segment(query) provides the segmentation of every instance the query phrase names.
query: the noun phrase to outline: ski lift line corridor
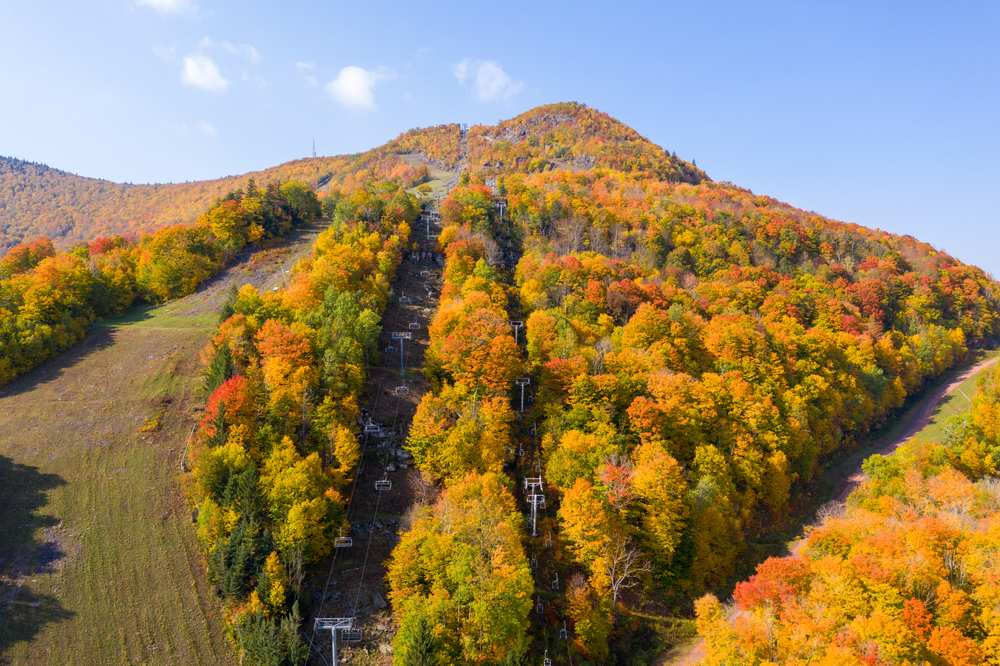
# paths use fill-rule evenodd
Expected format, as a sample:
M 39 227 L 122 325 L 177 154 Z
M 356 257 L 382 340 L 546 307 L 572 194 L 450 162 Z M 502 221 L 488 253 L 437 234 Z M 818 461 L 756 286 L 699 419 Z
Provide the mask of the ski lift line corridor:
M 348 548 L 353 546 L 353 538 L 343 536 L 343 528 L 341 528 L 340 535 L 335 541 L 334 553 L 327 579 L 322 592 L 319 611 L 322 612 L 322 605 L 330 586 L 334 570 L 342 548 Z M 350 516 L 355 507 L 354 499 L 359 479 L 362 475 L 369 441 L 369 437 L 364 436 L 358 469 L 355 474 L 345 513 L 345 522 L 350 523 Z M 329 627 L 323 622 L 332 623 L 334 619 L 317 617 L 309 641 L 310 646 L 307 656 L 306 663 L 308 663 L 317 631 Z M 330 629 L 333 646 L 332 650 L 334 661 L 333 666 L 336 666 L 337 652 L 336 642 L 338 629 Z M 380 379 L 379 389 L 375 394 L 373 408 L 377 405 L 382 391 L 383 375 Z M 397 308 L 396 316 L 393 328 L 398 324 L 401 308 Z M 408 272 L 403 275 L 404 287 L 408 281 Z M 323 653 L 317 652 L 321 657 Z M 351 628 L 353 628 L 353 617 L 352 622 Z
M 358 611 L 375 530 L 370 531 L 358 581 L 357 593 L 354 601 L 350 627 L 342 626 L 336 630 L 321 622 L 346 618 L 317 618 L 309 642 L 311 655 L 317 630 L 330 629 L 333 643 L 332 649 L 335 659 L 337 654 L 336 645 L 338 630 L 344 642 L 358 641 L 362 640 L 362 629 L 357 620 Z M 362 509 L 355 500 L 358 482 L 364 474 L 368 465 L 367 456 L 371 435 L 383 435 L 382 427 L 369 417 L 368 422 L 363 428 L 363 442 L 360 463 L 353 482 L 344 520 L 350 525 L 350 517 Z M 376 499 L 372 521 L 377 520 L 384 491 L 391 491 L 392 483 L 388 478 L 389 449 L 384 456 L 379 456 L 383 472 L 382 479 L 375 481 Z M 402 305 L 414 302 L 405 293 L 410 282 L 410 271 L 403 271 L 400 293 L 392 327 L 384 326 L 383 332 L 398 331 L 401 323 Z M 394 362 L 386 355 L 382 358 L 380 379 L 371 404 L 371 414 L 376 414 L 383 393 L 387 393 L 384 386 L 390 370 L 389 365 Z M 395 387 L 393 394 L 397 398 L 390 427 L 390 432 L 396 432 L 403 400 L 409 393 L 409 388 L 404 385 Z M 325 600 L 340 553 L 336 548 L 321 598 Z M 399 350 L 401 367 L 405 367 L 407 351 L 401 344 Z M 346 539 L 353 546 L 353 539 L 342 534 L 339 539 Z M 329 663 L 321 652 L 317 650 L 324 663 Z M 380 431 L 374 434 L 371 426 Z M 322 600 L 318 611 L 322 612 Z

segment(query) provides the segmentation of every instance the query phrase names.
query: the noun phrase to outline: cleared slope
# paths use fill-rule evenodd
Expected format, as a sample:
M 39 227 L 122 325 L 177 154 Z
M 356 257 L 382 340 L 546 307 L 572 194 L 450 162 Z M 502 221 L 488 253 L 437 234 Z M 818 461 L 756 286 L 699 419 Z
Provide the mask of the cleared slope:
M 204 563 L 178 477 L 186 439 L 204 401 L 198 354 L 214 329 L 217 308 L 231 282 L 271 289 L 283 280 L 277 258 L 289 264 L 309 248 L 318 226 L 301 230 L 289 242 L 265 255 L 273 259 L 252 270 L 236 265 L 189 297 L 157 308 L 135 309 L 127 316 L 100 324 L 84 342 L 12 383 L 0 393 L 0 539 L 0 664 L 95 664 L 118 663 L 171 664 L 232 664 L 235 654 L 220 631 L 219 604 L 205 580 Z M 137 433 L 144 421 L 162 411 L 162 428 L 159 432 Z

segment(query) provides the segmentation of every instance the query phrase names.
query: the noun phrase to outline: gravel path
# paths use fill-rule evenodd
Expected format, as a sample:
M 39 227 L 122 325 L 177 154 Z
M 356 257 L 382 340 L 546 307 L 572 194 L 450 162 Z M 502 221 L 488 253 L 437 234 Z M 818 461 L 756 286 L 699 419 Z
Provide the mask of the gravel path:
M 910 418 L 900 435 L 877 453 L 884 456 L 890 455 L 903 444 L 927 427 L 938 404 L 966 380 L 998 362 L 999 358 L 993 358 L 977 364 L 958 374 L 951 382 L 938 388 L 925 398 Z M 704 640 L 699 639 L 684 646 L 679 646 L 666 655 L 660 666 L 692 666 L 698 663 L 706 656 Z M 851 492 L 867 479 L 859 464 L 857 468 L 844 482 L 834 497 L 834 501 L 844 504 Z M 805 539 L 799 539 L 789 549 L 792 555 L 797 555 L 805 543 Z

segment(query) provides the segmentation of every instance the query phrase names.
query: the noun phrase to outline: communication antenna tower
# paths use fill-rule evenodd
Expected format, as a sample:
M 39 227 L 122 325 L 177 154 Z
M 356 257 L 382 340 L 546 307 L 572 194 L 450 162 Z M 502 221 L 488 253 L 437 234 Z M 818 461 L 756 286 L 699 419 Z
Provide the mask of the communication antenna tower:
M 317 155 L 315 147 L 315 139 L 313 139 L 312 156 L 314 159 Z

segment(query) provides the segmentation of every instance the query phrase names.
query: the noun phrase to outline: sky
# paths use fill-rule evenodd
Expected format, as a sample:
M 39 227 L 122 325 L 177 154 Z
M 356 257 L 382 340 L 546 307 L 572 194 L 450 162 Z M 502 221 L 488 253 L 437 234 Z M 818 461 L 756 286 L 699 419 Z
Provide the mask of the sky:
M 1000 277 L 998 215 L 994 192 L 1000 177 L 1000 89 L 1000 2 L 589 2 L 430 3 L 371 1 L 231 2 L 227 0 L 35 0 L 0 7 L 0 154 L 118 183 L 180 182 L 246 173 L 312 154 L 331 155 L 362 151 L 379 145 L 411 128 L 454 122 L 493 124 L 545 103 L 575 100 L 608 113 L 710 175 L 834 219 L 913 236 Z

